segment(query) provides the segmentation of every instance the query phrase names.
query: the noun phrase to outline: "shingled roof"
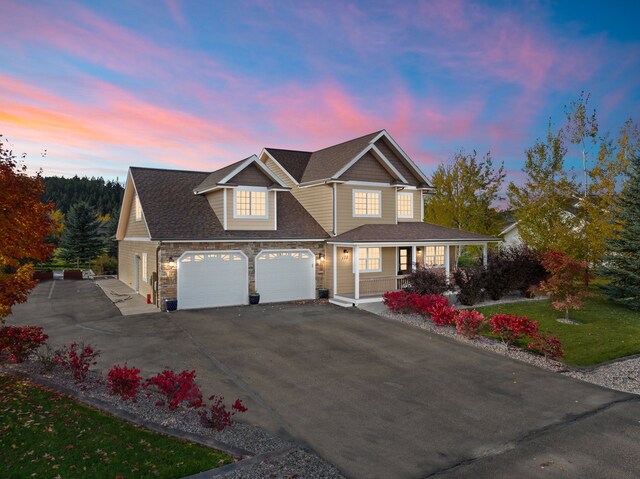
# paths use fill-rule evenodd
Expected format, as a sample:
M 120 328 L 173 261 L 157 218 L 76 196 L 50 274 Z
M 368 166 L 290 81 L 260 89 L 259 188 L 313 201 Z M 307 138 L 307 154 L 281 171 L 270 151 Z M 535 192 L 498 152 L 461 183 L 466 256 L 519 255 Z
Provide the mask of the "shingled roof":
M 418 222 L 402 222 L 397 224 L 366 224 L 341 234 L 331 239 L 330 242 L 358 243 L 359 242 L 433 242 L 450 240 L 453 241 L 468 241 L 489 242 L 500 241 L 492 237 L 426 223 Z
M 264 148 L 297 182 L 301 182 L 304 173 L 313 152 L 302 151 L 271 148 Z
M 273 239 L 324 239 L 330 237 L 325 231 L 289 192 L 277 192 L 277 230 L 259 231 L 225 230 L 215 214 L 205 196 L 193 194 L 194 188 L 204 181 L 210 173 L 203 172 L 131 167 L 130 172 L 137 191 L 149 231 L 152 240 L 223 240 L 236 239 L 240 240 Z

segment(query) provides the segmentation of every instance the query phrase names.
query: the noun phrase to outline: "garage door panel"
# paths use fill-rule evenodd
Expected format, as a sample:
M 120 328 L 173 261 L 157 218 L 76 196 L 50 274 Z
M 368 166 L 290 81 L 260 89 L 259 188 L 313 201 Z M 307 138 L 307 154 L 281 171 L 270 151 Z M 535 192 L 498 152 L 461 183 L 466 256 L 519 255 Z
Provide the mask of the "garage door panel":
M 247 258 L 241 252 L 223 251 L 213 251 L 211 252 L 188 252 L 183 254 L 178 263 L 178 309 L 187 309 L 247 304 Z
M 315 256 L 308 250 L 266 250 L 256 256 L 256 289 L 260 293 L 261 301 L 266 303 L 271 302 L 315 299 Z

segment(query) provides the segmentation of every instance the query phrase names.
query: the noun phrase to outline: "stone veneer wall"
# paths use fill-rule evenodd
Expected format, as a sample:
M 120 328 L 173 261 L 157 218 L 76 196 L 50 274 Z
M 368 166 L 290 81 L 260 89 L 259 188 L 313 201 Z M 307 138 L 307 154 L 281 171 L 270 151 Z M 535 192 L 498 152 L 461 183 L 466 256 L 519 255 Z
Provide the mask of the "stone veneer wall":
M 247 294 L 255 285 L 255 256 L 263 250 L 286 249 L 308 249 L 313 252 L 316 258 L 316 288 L 324 288 L 325 262 L 318 263 L 318 253 L 325 255 L 325 243 L 321 241 L 317 242 L 309 242 L 287 241 L 271 242 L 266 241 L 262 242 L 204 242 L 175 243 L 169 242 L 161 244 L 159 263 L 159 279 L 158 298 L 160 307 L 164 310 L 164 299 L 177 298 L 177 267 L 170 268 L 168 259 L 172 257 L 176 262 L 181 255 L 187 251 L 240 250 L 248 257 L 249 283 Z

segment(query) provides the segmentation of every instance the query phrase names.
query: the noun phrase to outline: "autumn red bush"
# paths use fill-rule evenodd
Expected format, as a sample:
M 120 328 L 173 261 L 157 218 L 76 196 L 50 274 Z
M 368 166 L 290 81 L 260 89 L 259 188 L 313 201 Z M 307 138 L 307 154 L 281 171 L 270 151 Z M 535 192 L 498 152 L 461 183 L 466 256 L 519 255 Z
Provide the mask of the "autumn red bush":
M 128 367 L 126 361 L 124 366 L 114 365 L 107 374 L 107 385 L 113 394 L 120 396 L 121 400 L 136 399 L 142 380 L 139 369 L 131 367 Z
M 48 336 L 43 333 L 43 328 L 38 326 L 0 326 L 0 353 L 6 353 L 10 362 L 23 362 L 27 357 L 47 340 Z
M 459 310 L 454 318 L 457 333 L 469 338 L 473 338 L 478 335 L 485 319 L 483 315 L 475 310 Z
M 448 305 L 438 305 L 434 306 L 431 310 L 430 316 L 432 320 L 436 326 L 441 326 L 454 325 L 455 321 L 456 311 L 454 307 Z
M 538 337 L 540 333 L 537 321 L 533 321 L 527 317 L 507 314 L 494 314 L 489 320 L 489 324 L 491 328 L 491 333 L 499 336 L 502 341 L 508 344 L 513 344 L 516 340 L 527 337 L 532 338 Z
M 552 359 L 557 360 L 565 355 L 560 342 L 556 336 L 539 335 L 532 340 L 532 341 L 528 343 L 528 348 L 533 351 L 544 356 L 547 359 Z
M 540 283 L 539 290 L 549 295 L 552 300 L 552 306 L 557 310 L 565 310 L 565 319 L 569 319 L 569 309 L 578 310 L 583 307 L 585 297 L 591 296 L 588 286 L 589 281 L 593 277 L 588 272 L 587 264 L 584 262 L 580 263 L 558 251 L 548 251 L 543 254 L 542 259 L 542 264 L 549 273 L 549 278 Z
M 184 401 L 191 407 L 198 408 L 203 406 L 203 400 L 200 386 L 195 382 L 196 372 L 184 370 L 178 373 L 166 368 L 164 371 L 146 380 L 143 386 L 145 389 L 150 388 L 154 388 L 162 395 L 166 398 L 168 408 L 175 411 Z M 161 401 L 155 404 L 159 406 L 164 406 L 164 402 Z
M 233 417 L 237 413 L 243 413 L 248 410 L 243 404 L 241 399 L 237 399 L 231 406 L 231 411 L 229 411 L 224 403 L 224 397 L 215 395 L 209 397 L 209 400 L 213 402 L 207 409 L 199 412 L 201 424 L 206 427 L 221 431 L 235 423 Z
M 408 313 L 412 312 L 412 307 L 409 302 L 409 296 L 413 293 L 409 293 L 403 290 L 399 291 L 387 292 L 383 294 L 383 302 L 388 308 L 390 310 L 397 313 Z
M 96 349 L 90 344 L 78 343 L 74 342 L 69 345 L 65 345 L 60 349 L 56 350 L 54 360 L 58 364 L 69 369 L 72 373 L 76 382 L 84 382 L 91 366 L 97 364 L 97 359 L 100 355 L 100 351 Z

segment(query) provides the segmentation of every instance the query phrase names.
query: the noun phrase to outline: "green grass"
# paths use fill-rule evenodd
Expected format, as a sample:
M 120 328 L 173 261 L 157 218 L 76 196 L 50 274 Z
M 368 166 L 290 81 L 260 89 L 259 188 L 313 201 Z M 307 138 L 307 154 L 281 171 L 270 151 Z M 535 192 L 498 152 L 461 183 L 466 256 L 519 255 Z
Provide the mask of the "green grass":
M 572 366 L 588 366 L 623 357 L 640 353 L 640 313 L 616 304 L 604 298 L 596 296 L 586 300 L 584 308 L 579 311 L 570 311 L 569 317 L 582 323 L 578 325 L 570 325 L 556 322 L 557 318 L 564 317 L 564 312 L 553 309 L 549 301 L 539 301 L 507 304 L 478 308 L 487 318 L 496 313 L 514 314 L 528 317 L 539 322 L 541 330 L 558 336 L 565 353 L 563 362 Z M 526 343 L 520 345 L 526 347 Z
M 112 479 L 117 477 L 128 478 L 179 478 L 230 463 L 232 459 L 223 453 L 146 430 L 93 409 L 67 397 L 8 375 L 0 374 L 0 477 L 23 478 L 86 477 Z

